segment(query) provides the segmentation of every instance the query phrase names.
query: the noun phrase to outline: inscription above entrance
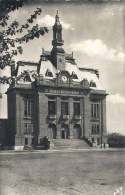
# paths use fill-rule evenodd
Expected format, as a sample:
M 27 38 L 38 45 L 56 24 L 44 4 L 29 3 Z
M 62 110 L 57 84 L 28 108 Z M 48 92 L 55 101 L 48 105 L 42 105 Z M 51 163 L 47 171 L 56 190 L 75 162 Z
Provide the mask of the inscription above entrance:
M 84 91 L 76 91 L 72 90 L 74 91 L 69 90 L 71 91 L 65 90 L 59 90 L 49 89 L 45 89 L 44 93 L 45 92 L 46 93 L 59 94 L 65 94 L 78 95 L 84 95 Z

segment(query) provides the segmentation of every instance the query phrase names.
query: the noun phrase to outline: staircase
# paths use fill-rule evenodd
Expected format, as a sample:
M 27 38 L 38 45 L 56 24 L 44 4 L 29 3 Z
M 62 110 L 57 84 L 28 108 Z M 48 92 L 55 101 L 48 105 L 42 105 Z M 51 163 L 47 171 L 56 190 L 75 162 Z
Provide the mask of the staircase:
M 54 139 L 50 141 L 50 149 L 58 150 L 63 149 L 79 149 L 90 148 L 89 144 L 87 144 L 85 140 L 75 139 Z

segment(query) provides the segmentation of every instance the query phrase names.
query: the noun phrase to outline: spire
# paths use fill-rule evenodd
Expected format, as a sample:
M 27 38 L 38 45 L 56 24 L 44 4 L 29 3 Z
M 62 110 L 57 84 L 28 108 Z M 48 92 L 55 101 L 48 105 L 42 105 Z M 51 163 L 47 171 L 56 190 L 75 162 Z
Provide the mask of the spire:
M 57 46 L 61 46 L 65 43 L 64 42 L 62 39 L 62 24 L 61 26 L 58 13 L 58 9 L 57 12 L 57 13 L 55 17 L 55 23 L 53 27 L 53 38 L 52 45 L 56 47 Z
M 60 23 L 58 14 L 58 10 L 57 9 L 57 13 L 55 17 L 55 23 L 59 25 Z
M 65 62 L 65 52 L 62 46 L 63 46 L 64 42 L 62 38 L 62 26 L 59 19 L 58 10 L 57 11 L 55 18 L 55 22 L 53 26 L 53 38 L 52 43 L 53 47 L 51 51 L 51 61 L 53 65 L 54 65 L 56 69 L 59 69 Z

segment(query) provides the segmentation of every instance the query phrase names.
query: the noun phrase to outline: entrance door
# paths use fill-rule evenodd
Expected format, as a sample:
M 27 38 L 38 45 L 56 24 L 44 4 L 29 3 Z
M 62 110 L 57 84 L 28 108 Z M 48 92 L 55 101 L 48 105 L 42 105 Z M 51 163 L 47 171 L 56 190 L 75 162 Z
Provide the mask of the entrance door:
M 62 139 L 65 139 L 65 132 L 66 131 L 62 130 Z
M 81 137 L 81 126 L 79 124 L 75 124 L 74 127 L 74 138 L 76 139 L 80 139 Z
M 69 130 L 68 125 L 64 124 L 61 126 L 61 138 L 64 139 L 68 139 L 69 137 Z
M 49 124 L 48 127 L 48 138 L 51 139 L 56 139 L 57 134 L 56 125 L 54 124 Z

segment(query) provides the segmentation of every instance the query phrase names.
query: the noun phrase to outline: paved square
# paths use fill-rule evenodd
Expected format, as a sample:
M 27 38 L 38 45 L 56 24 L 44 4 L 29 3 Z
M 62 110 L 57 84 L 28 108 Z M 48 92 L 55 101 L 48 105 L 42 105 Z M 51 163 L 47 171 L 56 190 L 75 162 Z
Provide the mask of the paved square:
M 13 154 L 4 154 L 0 153 L 0 189 L 1 195 L 43 195 L 47 194 L 52 195 L 62 195 L 60 194 L 69 195 L 113 195 L 114 191 L 119 187 L 123 186 L 124 182 L 124 171 L 125 167 L 124 165 L 125 159 L 125 155 L 124 150 L 114 151 L 98 151 L 88 150 L 86 151 L 43 151 L 39 152 L 25 153 L 21 152 Z

